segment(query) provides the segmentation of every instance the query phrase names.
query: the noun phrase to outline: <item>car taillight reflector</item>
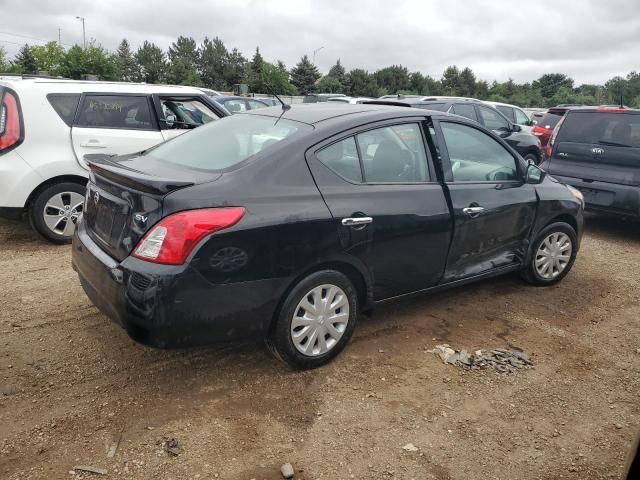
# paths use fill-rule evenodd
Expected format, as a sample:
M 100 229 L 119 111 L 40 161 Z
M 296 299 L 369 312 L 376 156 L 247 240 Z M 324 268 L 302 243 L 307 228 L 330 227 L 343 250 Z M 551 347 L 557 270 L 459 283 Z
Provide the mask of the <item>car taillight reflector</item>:
M 137 258 L 154 263 L 178 265 L 183 264 L 195 246 L 206 236 L 234 225 L 241 220 L 245 213 L 245 209 L 241 207 L 223 207 L 183 211 L 167 216 L 151 229 L 139 242 L 132 255 Z
M 4 150 L 20 142 L 22 138 L 22 131 L 20 119 L 20 114 L 16 97 L 13 93 L 8 91 L 4 93 L 0 102 L 0 151 Z

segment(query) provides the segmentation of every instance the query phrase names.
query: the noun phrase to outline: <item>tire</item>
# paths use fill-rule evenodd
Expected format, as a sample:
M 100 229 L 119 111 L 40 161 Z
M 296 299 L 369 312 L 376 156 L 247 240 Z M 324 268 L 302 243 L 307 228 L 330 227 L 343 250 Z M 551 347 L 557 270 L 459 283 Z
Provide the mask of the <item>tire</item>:
M 75 224 L 82 210 L 86 189 L 83 185 L 72 182 L 63 182 L 50 185 L 39 192 L 31 203 L 29 210 L 29 215 L 32 226 L 41 236 L 50 242 L 56 244 L 70 243 L 75 229 Z
M 575 230 L 568 224 L 559 222 L 548 225 L 540 232 L 533 244 L 528 264 L 521 273 L 524 280 L 535 286 L 549 286 L 560 282 L 569 272 L 574 264 L 577 252 L 577 236 Z
M 287 295 L 278 314 L 274 327 L 266 343 L 276 356 L 293 368 L 298 369 L 311 369 L 326 364 L 339 354 L 349 341 L 355 327 L 359 312 L 357 293 L 351 281 L 342 273 L 330 269 L 311 274 L 298 283 Z M 340 306 L 312 311 L 312 307 L 324 304 L 319 302 L 327 301 L 340 302 Z M 326 319 L 340 319 L 330 323 Z M 306 301 L 308 308 L 300 305 Z
M 524 157 L 524 159 L 527 163 L 531 162 L 535 165 L 537 165 L 540 163 L 540 159 L 534 154 L 530 153 Z

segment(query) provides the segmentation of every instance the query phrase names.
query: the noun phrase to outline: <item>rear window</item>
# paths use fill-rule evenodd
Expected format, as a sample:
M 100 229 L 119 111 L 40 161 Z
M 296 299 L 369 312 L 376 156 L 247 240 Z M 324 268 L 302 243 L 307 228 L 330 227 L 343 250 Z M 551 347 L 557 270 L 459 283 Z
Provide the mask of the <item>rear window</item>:
M 174 164 L 187 167 L 211 171 L 217 171 L 229 168 L 256 154 L 301 132 L 312 130 L 312 127 L 306 124 L 275 118 L 243 114 L 226 118 L 222 121 L 210 123 L 164 143 L 148 151 L 145 155 Z
M 47 98 L 49 102 L 59 116 L 68 126 L 72 126 L 80 96 L 79 94 L 48 94 Z
M 596 143 L 624 146 L 631 146 L 636 147 L 640 146 L 640 115 L 619 113 L 581 112 L 570 112 L 567 116 L 558 133 L 557 142 L 564 142 L 598 144 Z
M 416 104 L 412 106 L 420 108 L 424 109 L 440 111 L 444 111 L 445 109 L 445 103 L 431 103 L 427 104 Z
M 537 125 L 544 128 L 552 130 L 557 125 L 560 120 L 564 115 L 564 112 L 560 112 L 556 113 L 548 113 L 544 114 L 541 118 L 535 120 Z

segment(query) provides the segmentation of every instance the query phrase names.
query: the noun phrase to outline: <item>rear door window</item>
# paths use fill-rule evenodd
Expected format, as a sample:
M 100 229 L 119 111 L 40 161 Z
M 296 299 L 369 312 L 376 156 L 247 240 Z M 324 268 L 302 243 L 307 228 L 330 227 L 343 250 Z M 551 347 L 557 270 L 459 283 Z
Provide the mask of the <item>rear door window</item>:
M 478 108 L 480 112 L 480 116 L 484 125 L 488 128 L 492 130 L 508 130 L 509 126 L 508 121 L 499 112 L 495 110 L 490 107 L 480 106 L 479 104 Z
M 199 100 L 194 99 L 164 98 L 160 98 L 163 120 L 161 127 L 170 129 L 191 128 L 197 127 L 219 119 L 219 116 L 209 107 Z
M 48 94 L 47 99 L 56 112 L 65 123 L 69 126 L 72 126 L 80 96 L 79 94 Z
M 148 96 L 86 95 L 80 107 L 77 123 L 78 127 L 101 128 L 130 129 L 155 130 Z
M 465 104 L 455 104 L 452 108 L 451 112 L 469 119 L 476 121 L 478 121 L 475 108 L 473 105 Z
M 501 105 L 496 105 L 495 108 L 504 115 L 511 121 L 515 123 L 516 123 L 514 114 L 514 110 L 512 107 Z
M 636 147 L 640 147 L 640 115 L 620 113 L 590 112 L 580 112 L 576 111 L 568 114 L 558 133 L 557 142 L 565 142 L 595 144 Z

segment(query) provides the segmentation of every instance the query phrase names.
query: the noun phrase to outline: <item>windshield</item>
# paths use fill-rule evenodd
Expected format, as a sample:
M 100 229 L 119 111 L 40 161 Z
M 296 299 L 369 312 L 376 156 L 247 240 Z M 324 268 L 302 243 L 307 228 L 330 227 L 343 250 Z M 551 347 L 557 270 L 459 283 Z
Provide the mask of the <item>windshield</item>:
M 226 169 L 266 149 L 295 135 L 299 132 L 312 130 L 311 126 L 301 123 L 269 117 L 249 115 L 236 115 L 198 128 L 162 144 L 148 151 L 145 155 L 157 159 L 175 164 L 193 168 L 216 171 Z

